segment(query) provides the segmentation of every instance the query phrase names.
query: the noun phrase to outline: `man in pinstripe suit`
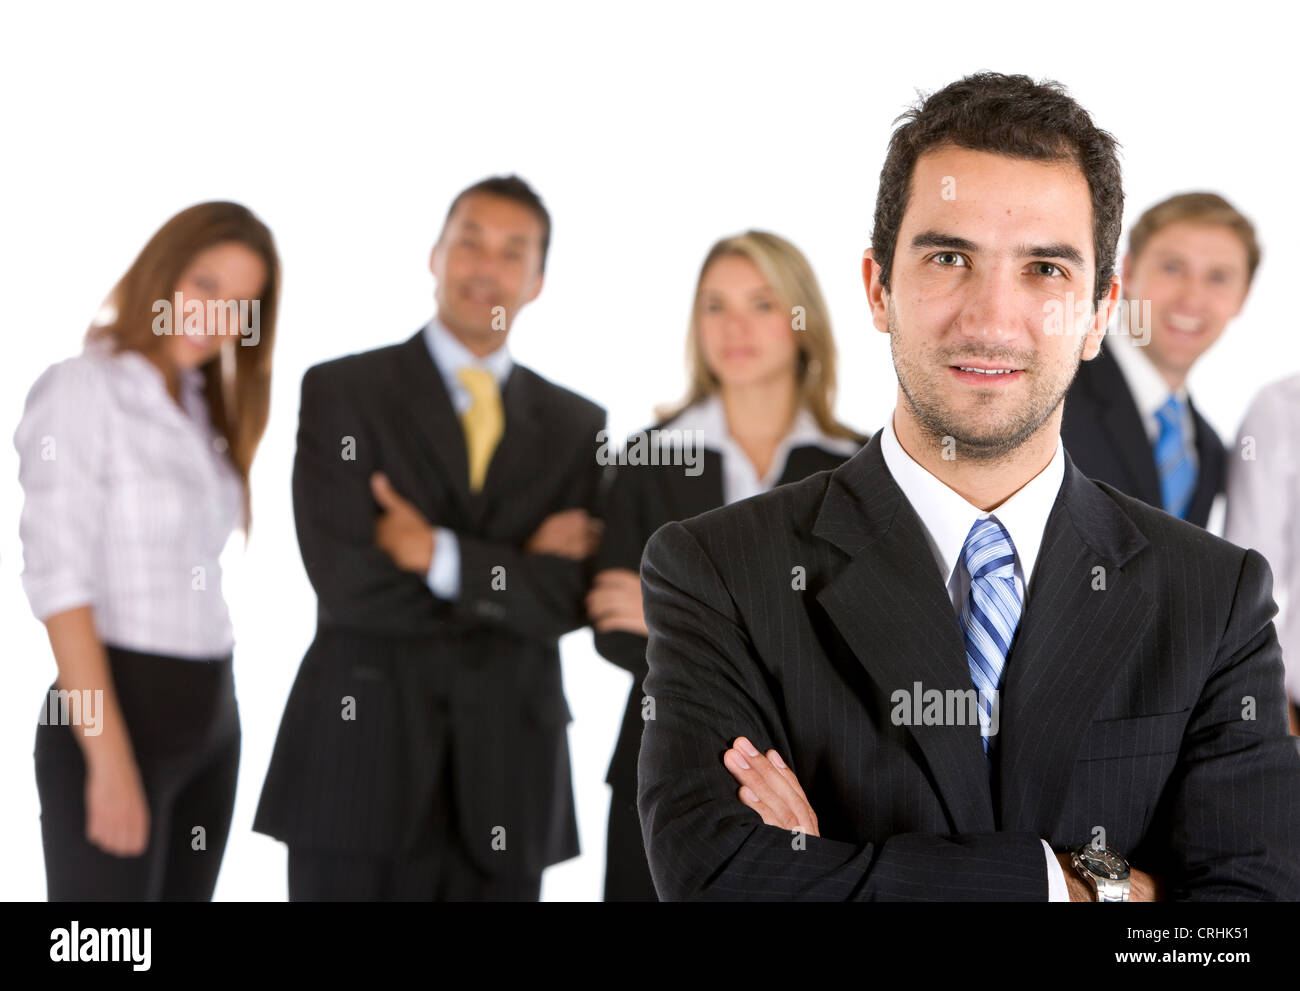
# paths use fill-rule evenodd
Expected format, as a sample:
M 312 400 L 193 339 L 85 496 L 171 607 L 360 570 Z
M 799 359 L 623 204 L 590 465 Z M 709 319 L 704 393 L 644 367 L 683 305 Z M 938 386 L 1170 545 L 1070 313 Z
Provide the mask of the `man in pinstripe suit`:
M 433 320 L 403 343 L 316 365 L 305 374 L 293 482 L 295 520 L 303 561 L 318 598 L 318 626 L 286 707 L 253 828 L 287 842 L 291 901 L 536 901 L 544 867 L 579 854 L 566 727 L 571 719 L 562 684 L 557 640 L 585 623 L 586 563 L 598 536 L 592 518 L 603 470 L 595 459 L 605 411 L 510 359 L 505 340 L 516 313 L 540 293 L 551 226 L 549 215 L 535 192 L 515 175 L 478 182 L 455 198 L 430 259 L 438 310 Z
M 1113 269 L 1123 201 L 1114 143 L 1057 84 L 983 73 L 954 83 L 924 101 L 894 134 L 882 174 L 864 279 L 876 329 L 888 334 L 899 387 L 895 413 L 864 450 L 838 469 L 657 531 L 642 559 L 651 699 L 639 763 L 639 808 L 653 878 L 662 899 L 1006 900 L 1294 899 L 1300 897 L 1300 755 L 1288 737 L 1269 571 L 1263 559 L 1081 475 L 1060 444 L 1061 403 L 1081 361 L 1095 358 L 1120 286 Z

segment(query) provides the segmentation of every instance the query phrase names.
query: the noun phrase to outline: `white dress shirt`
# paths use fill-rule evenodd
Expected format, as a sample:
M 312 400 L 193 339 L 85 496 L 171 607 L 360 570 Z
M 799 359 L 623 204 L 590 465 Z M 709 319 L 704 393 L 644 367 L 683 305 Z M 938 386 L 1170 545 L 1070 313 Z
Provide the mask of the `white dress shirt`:
M 719 394 L 715 393 L 685 409 L 670 423 L 673 430 L 698 431 L 702 446 L 720 454 L 722 458 L 724 500 L 727 504 L 764 492 L 775 486 L 784 473 L 790 450 L 800 446 L 815 446 L 850 458 L 860 450 L 860 445 L 851 439 L 831 436 L 823 432 L 808 409 L 800 407 L 790 428 L 778 444 L 766 474 L 760 478 L 754 465 L 730 433 L 723 404 Z
M 972 504 L 914 460 L 897 441 L 892 414 L 881 435 L 882 454 L 888 470 L 917 514 L 957 617 L 969 592 L 970 577 L 965 566 L 959 566 L 966 539 L 975 522 L 993 516 L 1006 530 L 1014 547 L 1014 584 L 1022 602 L 1022 614 L 1028 603 L 1028 591 L 1048 518 L 1064 479 L 1064 451 L 1059 436 L 1054 455 L 1046 467 L 994 510 L 985 512 Z M 1048 842 L 1042 841 L 1047 861 L 1048 893 L 1049 901 L 1069 901 L 1065 875 Z
M 435 316 L 424 328 L 424 338 L 432 358 L 441 375 L 458 417 L 464 414 L 472 404 L 472 396 L 456 374 L 465 367 L 482 368 L 492 373 L 502 389 L 513 367 L 513 362 L 505 343 L 481 359 L 464 346 Z M 460 560 L 458 539 L 455 533 L 447 528 L 435 525 L 434 554 L 425 580 L 429 587 L 438 597 L 450 600 L 459 596 L 460 580 Z
M 1156 413 L 1168 400 L 1171 395 L 1177 395 L 1181 403 L 1181 428 L 1184 451 L 1194 469 L 1199 466 L 1196 444 L 1196 428 L 1189 401 L 1189 394 L 1185 384 L 1176 390 L 1171 390 L 1167 382 L 1148 358 L 1145 349 L 1127 338 L 1107 336 L 1102 346 L 1109 348 L 1117 363 L 1136 405 L 1153 451 L 1159 436 L 1160 426 Z
M 1275 625 L 1283 654 L 1287 694 L 1294 704 L 1300 705 L 1300 612 L 1295 607 L 1296 591 L 1300 586 L 1300 539 L 1294 524 L 1300 513 L 1300 451 L 1294 435 L 1300 426 L 1300 374 L 1265 386 L 1254 399 L 1239 430 L 1235 450 L 1229 452 L 1227 463 L 1227 510 L 1224 535 L 1230 542 L 1259 551 L 1268 560 L 1274 581 L 1273 592 L 1279 610 Z M 1242 444 L 1253 437 L 1253 460 L 1244 460 Z
M 137 350 L 113 352 L 109 339 L 90 341 L 81 354 L 50 366 L 32 386 L 13 440 L 20 459 L 19 479 L 25 495 L 19 526 L 24 558 L 22 582 L 34 615 L 41 621 L 76 606 L 91 605 L 97 636 L 107 645 L 191 659 L 214 659 L 231 653 L 234 635 L 222 591 L 219 558 L 233 530 L 243 522 L 243 485 L 227 454 L 225 441 L 212 427 L 202 392 L 202 373 L 195 369 L 181 374 L 180 405 L 168 394 L 162 372 Z

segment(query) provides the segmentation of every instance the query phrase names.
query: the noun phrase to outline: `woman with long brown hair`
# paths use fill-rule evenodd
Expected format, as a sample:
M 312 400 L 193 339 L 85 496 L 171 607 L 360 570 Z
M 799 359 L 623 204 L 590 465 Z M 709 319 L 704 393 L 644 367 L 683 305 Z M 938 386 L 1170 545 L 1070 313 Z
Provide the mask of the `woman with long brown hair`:
M 183 210 L 155 233 L 110 294 L 108 320 L 91 326 L 81 354 L 50 366 L 31 388 L 15 438 L 24 497 L 20 528 L 24 558 L 23 585 L 34 614 L 46 627 L 59 674 L 41 710 L 34 749 L 49 900 L 208 900 L 212 895 L 231 822 L 241 738 L 232 674 L 233 633 L 222 591 L 219 557 L 233 530 L 250 526 L 249 470 L 267 421 L 280 271 L 274 240 L 264 224 L 238 203 L 208 202 Z
M 602 544 L 596 558 L 594 584 L 587 601 L 597 651 L 635 676 L 606 782 L 612 786 L 604 899 L 610 902 L 657 899 L 646 860 L 637 810 L 637 763 L 644 720 L 653 717 L 653 700 L 643 698 L 641 683 L 648 671 L 645 655 L 648 634 L 642 609 L 639 564 L 646 543 L 657 528 L 839 465 L 859 450 L 865 439 L 833 418 L 836 355 L 827 308 L 809 263 L 789 241 L 767 232 L 751 231 L 718 241 L 707 254 L 698 278 L 687 341 L 689 387 L 686 399 L 658 424 L 628 440 L 608 492 Z

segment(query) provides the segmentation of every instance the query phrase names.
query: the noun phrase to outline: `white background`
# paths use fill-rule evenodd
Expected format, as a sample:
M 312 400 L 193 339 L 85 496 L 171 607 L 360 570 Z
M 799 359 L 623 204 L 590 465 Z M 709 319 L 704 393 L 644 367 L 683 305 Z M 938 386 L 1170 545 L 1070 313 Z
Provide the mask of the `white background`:
M 0 17 L 0 227 L 6 350 L 0 368 L 0 621 L 5 643 L 0 688 L 0 900 L 45 897 L 32 748 L 38 707 L 54 673 L 53 655 L 21 592 L 17 460 L 11 441 L 28 387 L 48 364 L 72 354 L 105 295 L 160 223 L 184 207 L 206 199 L 238 199 L 259 214 L 277 235 L 284 275 L 270 425 L 253 471 L 255 530 L 249 547 L 233 541 L 223 561 L 236 634 L 236 680 L 244 730 L 239 792 L 217 899 L 284 899 L 286 890 L 284 846 L 249 829 L 284 702 L 314 625 L 314 600 L 293 539 L 290 483 L 300 375 L 313 362 L 407 339 L 432 313 L 428 253 L 453 194 L 485 175 L 516 171 L 536 186 L 554 216 L 545 291 L 514 325 L 509 344 L 516 359 L 607 406 L 615 437 L 650 422 L 652 406 L 682 394 L 684 333 L 698 264 L 714 239 L 753 226 L 786 235 L 809 256 L 829 302 L 841 354 L 841 419 L 872 433 L 892 409 L 896 392 L 886 339 L 871 327 L 858 275 L 891 122 L 916 96 L 983 68 L 1059 79 L 1123 145 L 1128 226 L 1145 207 L 1179 190 L 1219 190 L 1257 223 L 1265 254 L 1248 307 L 1191 377 L 1196 403 L 1229 444 L 1257 387 L 1300 367 L 1292 293 L 1300 219 L 1294 183 L 1294 35 L 1254 4 L 897 4 L 739 3 L 529 4 L 261 3 L 7 5 Z M 570 729 L 583 855 L 546 872 L 544 899 L 600 898 L 608 792 L 603 780 L 631 677 L 596 655 L 585 630 L 563 640 L 565 682 L 575 719 Z

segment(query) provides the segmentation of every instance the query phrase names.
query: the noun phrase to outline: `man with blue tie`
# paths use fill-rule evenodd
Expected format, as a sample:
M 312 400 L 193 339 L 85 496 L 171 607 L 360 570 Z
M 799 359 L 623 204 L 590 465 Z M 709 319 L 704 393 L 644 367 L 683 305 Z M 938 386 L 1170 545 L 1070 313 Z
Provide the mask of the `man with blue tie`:
M 579 853 L 558 639 L 585 624 L 586 563 L 599 537 L 592 513 L 603 476 L 596 454 L 605 419 L 602 408 L 513 361 L 505 343 L 516 314 L 541 291 L 550 231 L 550 216 L 534 191 L 516 176 L 479 181 L 455 198 L 430 257 L 437 307 L 434 318 L 404 342 L 318 364 L 304 375 L 293 483 L 295 522 L 305 568 L 318 598 L 317 630 L 289 697 L 253 827 L 288 843 L 290 900 L 538 900 L 543 868 Z
M 868 445 L 839 468 L 658 530 L 645 548 L 641 571 L 648 640 L 648 708 L 639 761 L 639 810 L 652 876 L 661 899 L 1004 900 L 1300 899 L 1300 755 L 1288 736 L 1269 570 L 1263 558 L 1083 475 L 1060 440 L 1061 404 L 1081 362 L 1095 357 L 1120 294 L 1114 263 L 1124 196 L 1114 142 L 1058 84 L 984 72 L 946 86 L 902 117 L 885 158 L 863 278 L 875 328 L 888 335 L 899 388 L 894 414 Z M 1064 325 L 1044 314 L 1066 307 Z
M 1225 452 L 1222 442 L 1191 401 L 1185 384 L 1193 366 L 1219 338 L 1243 306 L 1261 257 L 1252 223 L 1217 193 L 1195 192 L 1173 196 L 1147 210 L 1133 227 L 1122 269 L 1124 302 L 1117 325 L 1097 357 L 1083 364 L 1067 396 L 1061 430 L 1066 450 L 1085 476 L 1106 482 L 1126 493 L 1204 528 L 1225 483 Z

